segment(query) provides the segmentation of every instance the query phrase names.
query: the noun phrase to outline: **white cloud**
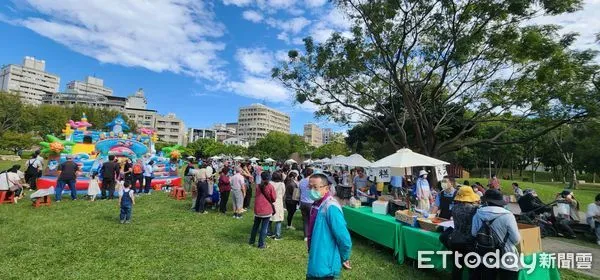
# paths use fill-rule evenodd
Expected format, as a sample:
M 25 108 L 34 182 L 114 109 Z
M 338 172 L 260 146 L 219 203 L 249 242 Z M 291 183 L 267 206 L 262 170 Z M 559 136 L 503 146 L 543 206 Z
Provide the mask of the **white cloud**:
M 32 11 L 41 15 L 15 19 L 13 22 L 60 43 L 75 51 L 94 58 L 105 63 L 142 67 L 156 72 L 167 71 L 184 74 L 215 81 L 223 80 L 225 76 L 222 70 L 224 63 L 218 57 L 218 52 L 225 48 L 225 44 L 215 40 L 225 34 L 225 26 L 215 20 L 215 16 L 211 5 L 201 1 L 189 0 L 126 1 L 120 0 L 88 0 L 84 1 L 74 0 L 53 1 L 37 0 L 24 0 Z
M 329 12 L 325 17 L 325 21 L 331 26 L 338 29 L 347 30 L 351 28 L 352 22 L 348 15 L 341 11 L 340 9 L 336 8 L 332 8 Z
M 269 7 L 275 9 L 286 9 L 291 7 L 295 5 L 296 0 L 257 0 L 258 4 L 260 5 Z
M 222 2 L 226 5 L 234 5 L 240 7 L 248 6 L 249 5 L 253 3 L 253 0 L 223 0 Z
M 300 32 L 307 26 L 312 22 L 304 17 L 296 17 L 288 20 L 280 20 L 272 18 L 267 19 L 266 22 L 270 27 L 276 28 L 289 33 L 296 34 Z
M 289 35 L 287 33 L 283 32 L 282 32 L 277 35 L 277 39 L 278 39 L 287 43 L 291 42 L 290 41 Z
M 329 1 L 327 0 L 306 0 L 304 1 L 306 5 L 307 6 L 313 8 L 320 7 L 324 5 Z
M 274 56 L 269 52 L 263 49 L 238 49 L 236 53 L 236 58 L 242 66 L 243 70 L 244 70 L 252 74 L 269 74 L 274 65 Z
M 256 11 L 250 10 L 248 10 L 243 12 L 243 18 L 252 22 L 257 23 L 261 22 L 264 18 L 262 14 Z
M 269 78 L 252 76 L 253 75 L 245 75 L 241 82 L 229 82 L 230 90 L 237 94 L 251 98 L 265 100 L 278 103 L 290 102 L 290 93 L 286 88 L 275 80 Z
M 575 32 L 580 34 L 577 41 L 575 42 L 573 47 L 576 49 L 586 49 L 590 48 L 600 50 L 600 46 L 595 41 L 595 34 L 600 32 L 600 17 L 598 13 L 600 10 L 600 0 L 585 0 L 584 2 L 583 9 L 574 13 L 543 17 L 537 18 L 530 23 L 536 24 L 557 24 L 562 26 L 561 34 Z

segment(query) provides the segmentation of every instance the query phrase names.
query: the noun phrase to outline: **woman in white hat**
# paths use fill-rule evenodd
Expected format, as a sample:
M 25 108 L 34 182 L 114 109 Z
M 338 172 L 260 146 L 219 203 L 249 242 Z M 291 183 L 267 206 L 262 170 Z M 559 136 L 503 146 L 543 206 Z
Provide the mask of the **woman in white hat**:
M 432 200 L 432 196 L 431 191 L 427 177 L 428 173 L 424 170 L 419 171 L 419 176 L 417 180 L 416 185 L 417 207 L 419 209 L 429 211 L 430 207 L 430 200 Z

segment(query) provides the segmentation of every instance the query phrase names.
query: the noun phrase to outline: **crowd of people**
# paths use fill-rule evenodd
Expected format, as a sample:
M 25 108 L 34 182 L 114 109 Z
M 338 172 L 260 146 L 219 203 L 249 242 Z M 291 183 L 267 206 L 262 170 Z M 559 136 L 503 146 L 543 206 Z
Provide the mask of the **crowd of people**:
M 225 215 L 231 213 L 233 218 L 242 219 L 249 211 L 253 212 L 253 222 L 248 242 L 262 249 L 267 247 L 267 238 L 277 241 L 284 238 L 284 230 L 295 230 L 294 217 L 299 210 L 302 220 L 303 235 L 309 254 L 308 279 L 338 277 L 342 268 L 350 269 L 350 255 L 352 244 L 340 206 L 353 197 L 368 205 L 384 193 L 385 184 L 377 181 L 377 177 L 368 175 L 363 168 L 329 170 L 305 165 L 280 163 L 269 165 L 260 165 L 255 162 L 196 160 L 189 159 L 184 169 L 183 188 L 193 196 L 191 210 L 205 215 L 211 208 Z M 507 201 L 501 190 L 501 182 L 494 174 L 485 187 L 478 182 L 471 184 L 466 180 L 461 186 L 453 177 L 445 177 L 437 184 L 431 184 L 428 171 L 420 170 L 417 176 L 393 176 L 388 184 L 388 192 L 397 198 L 406 197 L 415 208 L 454 221 L 454 230 L 442 234 L 441 240 L 448 248 L 460 253 L 494 249 L 485 246 L 477 239 L 483 236 L 497 236 L 495 247 L 501 247 L 502 252 L 517 252 L 516 247 L 521 241 L 515 217 L 506 207 Z M 119 188 L 120 223 L 130 223 L 136 196 L 150 193 L 154 163 L 150 160 L 119 161 L 112 155 L 91 174 L 91 181 L 88 193 L 92 201 L 98 194 L 103 199 L 115 199 L 115 188 Z M 564 205 L 557 215 L 553 214 L 552 203 L 544 204 L 532 189 L 522 190 L 517 183 L 512 183 L 512 190 L 524 215 L 544 215 L 553 220 L 562 234 L 570 239 L 576 236 L 570 226 L 579 221 L 579 205 L 572 191 L 566 189 L 555 198 Z M 36 153 L 26 163 L 25 172 L 20 171 L 21 165 L 16 165 L 0 174 L 0 189 L 15 193 L 15 200 L 22 196 L 24 188 L 35 189 L 35 180 L 40 176 L 44 160 Z M 58 165 L 59 174 L 55 191 L 55 201 L 61 201 L 63 188 L 69 186 L 71 199 L 76 200 L 75 185 L 80 169 L 71 156 L 66 156 L 66 161 Z M 518 278 L 518 269 L 511 265 L 494 269 L 481 266 L 469 272 L 473 279 L 494 278 L 498 275 L 503 278 L 514 279 Z M 594 232 L 600 246 L 600 193 L 587 210 L 587 223 Z M 464 272 L 456 266 L 453 272 L 453 279 L 459 279 Z M 232 205 L 228 210 L 229 199 Z

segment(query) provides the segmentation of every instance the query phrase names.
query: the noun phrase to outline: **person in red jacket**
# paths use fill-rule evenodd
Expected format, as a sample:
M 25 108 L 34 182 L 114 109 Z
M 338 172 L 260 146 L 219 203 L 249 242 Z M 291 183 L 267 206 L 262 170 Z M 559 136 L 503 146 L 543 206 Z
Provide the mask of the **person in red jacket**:
M 269 184 L 270 172 L 268 171 L 261 172 L 261 184 L 256 188 L 256 192 L 254 204 L 254 211 L 255 215 L 254 222 L 250 237 L 249 244 L 253 246 L 255 243 L 257 233 L 260 227 L 258 246 L 259 249 L 265 249 L 266 247 L 264 243 L 270 218 L 274 214 L 275 210 L 273 204 L 276 199 L 276 193 L 274 187 Z
M 218 184 L 220 195 L 219 209 L 221 213 L 225 214 L 226 212 L 227 204 L 231 189 L 231 185 L 230 180 L 228 176 L 229 169 L 228 167 L 224 167 L 221 172 L 220 175 L 219 179 Z

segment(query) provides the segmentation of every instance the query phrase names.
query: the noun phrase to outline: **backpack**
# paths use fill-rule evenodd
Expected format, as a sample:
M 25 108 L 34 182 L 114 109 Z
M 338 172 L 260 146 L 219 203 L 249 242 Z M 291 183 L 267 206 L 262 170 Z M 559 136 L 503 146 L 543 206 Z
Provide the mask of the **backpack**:
M 133 173 L 136 174 L 141 174 L 143 173 L 143 169 L 141 165 L 139 164 L 135 164 L 132 169 L 133 169 Z
M 33 166 L 36 160 L 34 159 L 33 158 L 33 163 L 30 159 L 27 163 L 27 167 L 25 173 L 25 174 L 29 176 L 33 176 L 37 174 L 38 172 L 37 168 Z
M 500 239 L 496 233 L 491 227 L 491 226 L 497 218 L 495 218 L 489 221 L 483 221 L 481 228 L 477 232 L 475 239 L 475 248 L 478 253 L 483 254 L 481 253 L 493 252 L 498 249 L 503 253 L 506 242 L 508 238 L 508 230 L 503 240 Z

